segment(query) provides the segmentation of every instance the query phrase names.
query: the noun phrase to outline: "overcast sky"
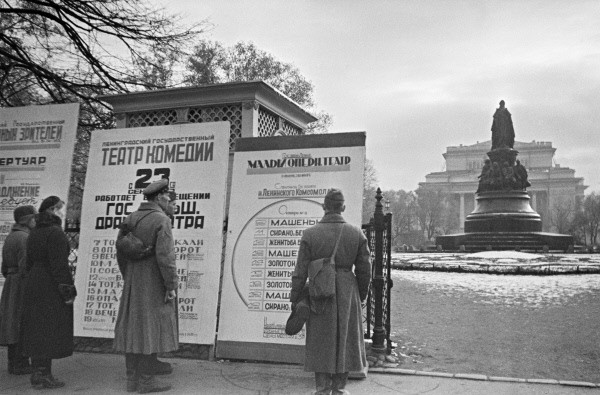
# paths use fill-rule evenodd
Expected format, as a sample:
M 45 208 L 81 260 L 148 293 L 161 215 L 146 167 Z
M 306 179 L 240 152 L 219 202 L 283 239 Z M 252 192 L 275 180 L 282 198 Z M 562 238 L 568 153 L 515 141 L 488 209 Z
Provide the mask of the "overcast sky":
M 556 149 L 555 163 L 574 169 L 576 177 L 583 177 L 588 190 L 600 192 L 600 36 L 600 1 L 550 1 L 481 1 L 317 0 L 313 1 L 273 0 L 174 0 L 164 4 L 168 12 L 181 14 L 188 23 L 208 18 L 215 27 L 203 37 L 231 45 L 239 41 L 250 41 L 282 61 L 292 63 L 314 84 L 315 105 L 333 116 L 334 123 L 331 132 L 367 131 L 367 158 L 373 160 L 382 189 L 415 190 L 429 172 L 443 171 L 445 147 L 463 144 L 468 145 L 491 139 L 492 115 L 502 98 L 512 114 L 517 141 L 550 141 Z

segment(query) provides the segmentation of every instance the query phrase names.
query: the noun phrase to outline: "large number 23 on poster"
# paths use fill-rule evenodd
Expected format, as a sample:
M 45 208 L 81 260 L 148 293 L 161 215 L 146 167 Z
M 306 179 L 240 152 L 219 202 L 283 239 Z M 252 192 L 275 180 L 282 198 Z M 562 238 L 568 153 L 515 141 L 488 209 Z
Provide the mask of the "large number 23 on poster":
M 143 189 L 150 185 L 151 181 L 150 181 L 153 176 L 162 176 L 161 178 L 170 178 L 170 168 L 161 168 L 151 169 L 145 168 L 143 169 L 138 169 L 135 176 L 141 177 L 136 180 L 134 187 L 132 188 L 137 189 Z

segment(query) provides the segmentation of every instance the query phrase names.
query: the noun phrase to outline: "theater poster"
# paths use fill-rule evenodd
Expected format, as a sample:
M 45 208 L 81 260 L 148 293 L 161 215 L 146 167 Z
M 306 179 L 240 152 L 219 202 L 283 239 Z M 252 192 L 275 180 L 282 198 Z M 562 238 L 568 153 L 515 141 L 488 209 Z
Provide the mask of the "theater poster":
M 287 336 L 284 331 L 286 322 L 291 310 L 289 299 L 291 279 L 295 266 L 300 239 L 304 229 L 317 223 L 323 216 L 322 204 L 327 190 L 333 187 L 341 189 L 344 193 L 347 207 L 344 217 L 350 223 L 361 226 L 361 217 L 365 152 L 365 133 L 341 133 L 322 135 L 270 137 L 266 138 L 242 138 L 237 141 L 233 167 L 226 254 L 223 281 L 218 338 L 216 350 L 218 358 L 233 358 L 289 362 L 302 362 L 305 330 L 294 336 Z
M 79 103 L 72 104 L 44 105 L 7 108 L 0 108 L 0 251 L 14 223 L 13 210 L 19 206 L 32 205 L 37 209 L 44 198 L 51 195 L 58 196 L 67 203 L 70 181 L 71 167 L 78 122 Z M 4 278 L 0 275 L 0 292 L 4 283 Z
M 116 259 L 115 243 L 119 224 L 144 201 L 143 189 L 154 181 L 166 177 L 177 195 L 177 207 L 172 220 L 179 281 L 178 298 L 180 342 L 199 344 L 214 344 L 219 283 L 222 254 L 224 212 L 229 149 L 229 122 L 217 122 L 93 131 L 92 136 L 83 202 L 79 253 L 76 283 L 79 294 L 75 308 L 75 332 L 77 336 L 113 338 L 123 281 Z

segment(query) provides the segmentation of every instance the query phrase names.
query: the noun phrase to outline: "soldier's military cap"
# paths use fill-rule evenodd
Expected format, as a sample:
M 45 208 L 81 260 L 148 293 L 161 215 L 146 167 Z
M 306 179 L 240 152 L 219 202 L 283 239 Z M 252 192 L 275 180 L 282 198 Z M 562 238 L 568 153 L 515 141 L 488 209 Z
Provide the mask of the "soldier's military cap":
M 164 178 L 157 181 L 153 182 L 147 187 L 143 190 L 143 194 L 146 196 L 153 196 L 163 192 L 167 192 L 168 190 L 168 179 Z
M 345 200 L 343 194 L 341 190 L 336 188 L 333 188 L 329 189 L 325 197 L 326 202 L 327 201 L 334 202 L 342 202 Z

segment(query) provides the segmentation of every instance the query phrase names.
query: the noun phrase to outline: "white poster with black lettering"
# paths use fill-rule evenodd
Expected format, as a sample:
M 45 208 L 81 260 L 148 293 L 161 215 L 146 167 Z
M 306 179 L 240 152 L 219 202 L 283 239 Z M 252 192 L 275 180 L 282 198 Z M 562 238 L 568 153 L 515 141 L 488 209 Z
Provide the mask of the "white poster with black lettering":
M 94 131 L 92 137 L 83 202 L 79 256 L 76 283 L 79 294 L 75 307 L 75 332 L 76 336 L 101 337 L 113 337 L 123 282 L 117 263 L 114 245 L 121 221 L 137 209 L 144 199 L 142 192 L 150 183 L 164 177 L 168 178 L 170 187 L 177 193 L 177 207 L 172 220 L 179 279 L 178 298 L 180 342 L 199 344 L 214 344 L 217 306 L 222 251 L 224 211 L 229 150 L 229 122 L 190 124 Z
M 289 294 L 291 287 L 291 276 L 295 267 L 298 249 L 303 230 L 317 223 L 323 216 L 322 204 L 328 188 L 340 188 L 345 194 L 347 208 L 344 217 L 350 223 L 361 226 L 361 218 L 365 153 L 365 133 L 341 133 L 324 135 L 270 137 L 266 138 L 242 138 L 237 141 L 233 168 L 228 231 L 220 314 L 217 354 L 218 358 L 234 358 L 288 362 L 301 362 L 306 329 L 294 336 L 285 335 L 285 325 L 290 312 Z
M 0 250 L 3 244 L 14 223 L 13 211 L 19 206 L 32 205 L 37 209 L 44 198 L 52 195 L 59 196 L 64 202 L 68 201 L 72 160 L 78 123 L 79 103 L 5 108 L 0 108 Z M 0 292 L 4 283 L 4 278 L 0 275 Z

